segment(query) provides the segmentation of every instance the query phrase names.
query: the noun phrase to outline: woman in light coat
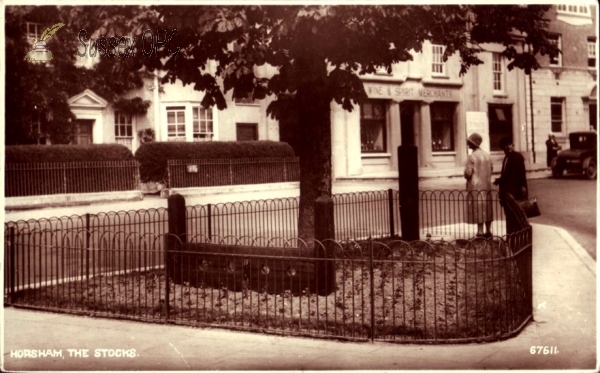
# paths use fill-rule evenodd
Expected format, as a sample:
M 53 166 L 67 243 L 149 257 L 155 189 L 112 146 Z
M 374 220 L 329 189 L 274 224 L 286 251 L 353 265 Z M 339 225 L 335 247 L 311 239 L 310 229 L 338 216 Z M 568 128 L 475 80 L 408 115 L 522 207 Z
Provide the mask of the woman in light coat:
M 467 200 L 467 223 L 473 224 L 477 224 L 477 237 L 492 237 L 491 229 L 491 225 L 493 218 L 493 208 L 491 195 L 492 185 L 492 175 L 493 167 L 491 158 L 489 154 L 480 148 L 482 141 L 482 137 L 477 133 L 472 133 L 467 140 L 467 146 L 473 151 L 468 157 L 464 172 L 464 176 L 467 181 L 467 189 L 468 193 Z M 485 234 L 483 229 L 485 223 Z

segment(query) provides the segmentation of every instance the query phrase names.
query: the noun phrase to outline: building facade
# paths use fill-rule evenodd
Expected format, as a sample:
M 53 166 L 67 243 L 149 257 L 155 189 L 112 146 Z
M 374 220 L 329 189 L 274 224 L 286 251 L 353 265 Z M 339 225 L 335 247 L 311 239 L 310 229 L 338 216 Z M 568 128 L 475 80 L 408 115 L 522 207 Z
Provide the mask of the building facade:
M 548 13 L 550 29 L 563 52 L 558 58 L 539 57 L 542 67 L 529 76 L 519 69 L 508 70 L 500 45 L 482 45 L 484 51 L 478 56 L 484 63 L 473 67 L 461 77 L 459 56 L 453 54 L 444 62 L 442 45 L 426 42 L 421 53 L 413 53 L 413 61 L 395 64 L 389 73 L 384 71 L 362 77 L 368 98 L 358 109 L 348 113 L 335 103 L 331 103 L 333 177 L 338 178 L 384 175 L 395 177 L 398 167 L 397 149 L 401 144 L 418 146 L 418 159 L 421 172 L 434 171 L 457 174 L 467 160 L 466 137 L 475 130 L 484 136 L 483 147 L 491 153 L 495 168 L 498 172 L 504 155 L 498 145 L 499 138 L 511 136 L 517 150 L 524 154 L 529 164 L 545 162 L 545 140 L 550 132 L 554 133 L 565 149 L 569 131 L 597 129 L 596 56 L 596 7 L 589 5 L 555 5 Z M 191 85 L 184 86 L 178 81 L 173 84 L 159 84 L 159 75 L 145 80 L 144 86 L 125 95 L 127 99 L 138 97 L 151 103 L 145 114 L 129 115 L 119 112 L 106 100 L 88 89 L 71 98 L 69 102 L 78 121 L 74 143 L 121 143 L 135 152 L 141 143 L 137 131 L 148 129 L 154 130 L 157 141 L 191 141 L 280 140 L 279 123 L 265 115 L 269 100 L 231 100 L 231 91 L 226 98 L 228 109 L 221 111 L 215 108 L 205 109 L 201 107 L 203 92 L 195 91 Z M 267 76 L 270 72 L 267 67 L 260 67 L 256 75 Z M 94 62 L 88 55 L 79 62 L 89 67 Z M 524 50 L 528 46 L 518 42 L 516 48 Z M 28 31 L 38 26 L 28 24 Z
M 277 122 L 266 115 L 267 100 L 261 100 L 254 102 L 250 99 L 233 100 L 230 92 L 226 97 L 227 109 L 220 111 L 215 107 L 206 109 L 201 106 L 203 92 L 195 91 L 191 85 L 183 86 L 180 81 L 170 84 L 161 84 L 158 77 L 144 79 L 144 87 L 128 92 L 123 98 L 128 99 L 139 98 L 150 103 L 146 114 L 132 115 L 121 113 L 100 96 L 88 89 L 69 99 L 69 103 L 73 112 L 76 116 L 77 127 L 73 142 L 77 144 L 98 143 L 117 143 L 125 145 L 135 153 L 141 144 L 138 131 L 149 129 L 154 130 L 156 141 L 206 141 L 279 140 L 279 127 Z M 94 62 L 87 57 L 81 63 L 87 65 Z
M 526 144 L 525 117 L 525 74 L 518 69 L 507 70 L 507 62 L 501 55 L 501 45 L 482 45 L 484 50 L 479 57 L 485 63 L 471 68 L 464 76 L 460 76 L 460 61 L 458 55 L 454 55 L 444 62 L 442 57 L 445 47 L 426 42 L 421 53 L 413 55 L 413 60 L 395 65 L 390 74 L 383 72 L 364 77 L 363 81 L 369 100 L 350 114 L 337 105 L 332 104 L 333 164 L 335 177 L 339 178 L 369 175 L 387 175 L 394 176 L 398 168 L 397 148 L 401 145 L 417 145 L 420 171 L 437 170 L 452 174 L 464 166 L 468 155 L 466 139 L 470 132 L 478 131 L 484 138 L 483 147 L 491 153 L 495 163 L 500 163 L 504 153 L 498 148 L 498 140 L 504 136 L 512 136 L 519 151 Z
M 598 47 L 597 34 L 597 6 L 586 4 L 562 4 L 553 6 L 546 16 L 550 21 L 549 29 L 562 52 L 557 58 L 540 57 L 539 61 L 543 68 L 533 72 L 527 94 L 527 128 L 530 141 L 526 148 L 532 161 L 535 157 L 535 163 L 544 163 L 546 158 L 545 142 L 549 134 L 553 134 L 564 149 L 568 148 L 568 133 L 576 131 L 597 131 L 597 51 Z

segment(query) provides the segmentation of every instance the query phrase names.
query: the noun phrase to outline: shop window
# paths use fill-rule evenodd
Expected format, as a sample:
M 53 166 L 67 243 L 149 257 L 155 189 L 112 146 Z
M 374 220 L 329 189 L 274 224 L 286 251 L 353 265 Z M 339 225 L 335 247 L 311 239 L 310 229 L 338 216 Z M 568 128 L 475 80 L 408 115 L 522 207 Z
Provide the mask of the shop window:
M 193 124 L 193 141 L 199 142 L 204 141 L 211 141 L 213 138 L 213 120 L 212 109 L 205 109 L 200 106 L 192 106 Z
M 448 151 L 454 151 L 454 138 L 453 140 L 455 109 L 456 105 L 453 103 L 438 103 L 440 102 L 430 104 L 431 118 L 432 148 L 433 152 Z
M 587 43 L 588 64 L 588 67 L 593 68 L 597 67 L 596 66 L 596 52 L 597 54 L 596 47 L 596 38 L 588 38 Z
M 361 149 L 362 153 L 378 153 L 387 151 L 386 124 L 386 112 L 385 101 L 380 101 L 372 100 L 361 105 Z
M 127 147 L 132 151 L 133 133 L 133 119 L 131 114 L 126 114 L 118 112 L 115 112 L 115 121 L 114 125 L 115 131 L 115 139 L 117 144 L 121 144 Z
M 551 131 L 555 133 L 562 133 L 563 129 L 564 117 L 564 98 L 552 97 L 551 100 Z
M 550 66 L 557 67 L 563 66 L 562 65 L 562 57 L 561 53 L 559 53 L 555 56 L 550 56 L 549 62 Z M 549 40 L 556 45 L 559 50 L 563 49 L 562 48 L 561 36 L 559 35 L 549 36 Z
M 499 142 L 502 137 L 506 137 L 513 138 L 512 119 L 512 107 L 509 105 L 492 105 L 488 105 L 489 128 L 490 150 L 495 151 L 499 151 L 503 150 L 499 146 Z
M 168 141 L 186 141 L 185 132 L 185 106 L 179 106 L 175 107 L 166 107 L 167 115 L 167 133 Z
M 236 123 L 236 141 L 254 141 L 258 140 L 258 123 Z

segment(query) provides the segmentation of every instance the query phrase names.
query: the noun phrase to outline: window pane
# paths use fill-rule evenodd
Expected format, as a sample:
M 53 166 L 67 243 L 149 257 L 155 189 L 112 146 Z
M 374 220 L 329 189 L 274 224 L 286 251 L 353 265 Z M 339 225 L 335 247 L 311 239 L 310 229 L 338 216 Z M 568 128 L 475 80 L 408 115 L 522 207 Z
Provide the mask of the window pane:
M 552 132 L 562 132 L 563 112 L 564 99 L 560 98 L 552 97 L 551 100 L 551 128 Z
M 175 113 L 173 112 L 168 112 L 167 115 L 167 123 L 171 124 L 174 123 L 175 123 Z
M 177 112 L 177 123 L 183 123 L 185 122 L 184 117 L 184 112 L 179 112 L 181 111 Z
M 561 57 L 560 53 L 555 56 L 550 57 L 549 61 L 550 65 L 560 66 L 561 62 Z M 560 36 L 552 36 L 548 39 L 557 46 L 560 51 L 561 47 L 562 49 Z

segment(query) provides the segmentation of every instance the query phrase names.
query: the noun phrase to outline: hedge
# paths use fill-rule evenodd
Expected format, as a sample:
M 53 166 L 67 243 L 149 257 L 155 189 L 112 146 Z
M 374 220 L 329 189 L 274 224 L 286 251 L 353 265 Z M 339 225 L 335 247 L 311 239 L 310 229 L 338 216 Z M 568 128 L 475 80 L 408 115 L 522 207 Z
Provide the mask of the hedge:
M 130 160 L 134 160 L 133 154 L 126 146 L 118 144 L 93 144 L 89 145 L 52 145 L 48 146 L 32 145 L 14 145 L 5 147 L 5 163 L 46 163 L 69 162 L 119 161 Z
M 135 152 L 135 157 L 140 164 L 140 177 L 142 182 L 167 182 L 167 159 L 230 159 L 253 158 L 285 158 L 294 157 L 294 151 L 287 143 L 271 141 L 230 141 L 222 142 L 215 141 L 211 142 L 153 142 L 144 144 Z
M 30 145 L 6 146 L 5 191 L 5 197 L 40 195 L 103 192 L 110 191 L 137 190 L 138 170 L 137 164 L 130 150 L 123 145 L 113 144 L 95 144 L 86 146 L 74 145 L 54 145 L 48 146 Z

